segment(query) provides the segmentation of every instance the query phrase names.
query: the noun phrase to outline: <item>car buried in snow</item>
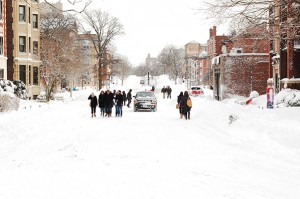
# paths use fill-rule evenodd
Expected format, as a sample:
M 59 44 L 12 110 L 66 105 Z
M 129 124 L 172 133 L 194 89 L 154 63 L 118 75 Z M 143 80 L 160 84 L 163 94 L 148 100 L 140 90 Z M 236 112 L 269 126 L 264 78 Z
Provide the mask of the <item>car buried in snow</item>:
M 189 95 L 192 96 L 200 96 L 204 94 L 203 90 L 201 86 L 191 86 L 191 89 L 189 91 Z
M 140 110 L 149 110 L 155 112 L 157 111 L 157 99 L 154 92 L 148 91 L 140 91 L 136 93 L 137 94 L 133 96 L 134 98 L 134 104 L 133 108 L 134 112 L 136 112 Z

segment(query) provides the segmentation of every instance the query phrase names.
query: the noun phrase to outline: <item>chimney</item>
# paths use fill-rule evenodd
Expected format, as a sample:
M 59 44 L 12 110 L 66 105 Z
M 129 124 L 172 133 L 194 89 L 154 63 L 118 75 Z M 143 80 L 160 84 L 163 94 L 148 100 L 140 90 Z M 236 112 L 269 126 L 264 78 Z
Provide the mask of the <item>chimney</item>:
M 212 28 L 210 28 L 209 31 L 209 38 L 213 37 L 212 36 Z
M 213 35 L 216 36 L 217 35 L 216 32 L 216 26 L 213 26 Z

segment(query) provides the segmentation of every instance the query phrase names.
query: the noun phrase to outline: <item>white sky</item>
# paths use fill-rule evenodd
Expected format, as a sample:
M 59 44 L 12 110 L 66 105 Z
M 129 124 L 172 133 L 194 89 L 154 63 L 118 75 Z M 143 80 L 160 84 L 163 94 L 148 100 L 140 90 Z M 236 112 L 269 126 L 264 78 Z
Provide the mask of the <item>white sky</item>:
M 200 14 L 196 14 L 195 8 L 201 7 L 200 6 L 199 0 L 153 0 L 149 1 L 135 0 L 94 0 L 90 8 L 99 8 L 113 16 L 119 18 L 120 22 L 124 25 L 125 33 L 122 37 L 116 37 L 115 44 L 119 53 L 128 57 L 130 61 L 134 66 L 144 62 L 149 52 L 152 57 L 156 57 L 159 53 L 166 45 L 171 44 L 175 45 L 177 47 L 182 47 L 187 43 L 193 40 L 202 43 L 206 43 L 208 39 L 209 29 L 215 24 L 207 23 L 201 19 Z M 217 28 L 218 34 L 224 34 L 221 31 L 221 27 Z

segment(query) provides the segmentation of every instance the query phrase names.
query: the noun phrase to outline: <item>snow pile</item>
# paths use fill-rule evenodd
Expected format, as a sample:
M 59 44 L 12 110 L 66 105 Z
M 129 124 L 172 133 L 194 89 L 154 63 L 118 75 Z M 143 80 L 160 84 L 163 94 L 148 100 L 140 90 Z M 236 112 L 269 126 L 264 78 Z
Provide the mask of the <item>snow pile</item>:
M 5 112 L 13 110 L 18 110 L 20 102 L 19 98 L 18 98 L 13 94 L 9 92 L 0 92 L 0 112 Z
M 279 105 L 280 106 L 293 107 L 300 106 L 300 92 L 299 90 L 289 89 L 283 89 L 276 95 L 275 100 L 275 104 Z
M 123 107 L 123 117 L 101 117 L 98 106 L 96 111 L 97 117 L 91 119 L 87 96 L 92 92 L 100 94 L 91 87 L 76 91 L 58 93 L 67 100 L 42 103 L 31 100 L 22 100 L 19 110 L 0 114 L 0 198 L 7 199 L 69 199 L 93 199 L 97 198 L 114 199 L 119 198 L 142 199 L 180 199 L 184 198 L 193 199 L 205 198 L 214 199 L 297 199 L 300 194 L 300 133 L 299 108 L 289 108 L 261 109 L 254 105 L 242 106 L 230 101 L 209 100 L 205 97 L 194 97 L 190 120 L 180 119 L 179 111 L 175 108 L 177 91 L 186 91 L 185 85 L 175 85 L 157 77 L 160 82 L 156 87 L 160 88 L 165 85 L 170 85 L 173 91 L 171 99 L 165 99 L 158 89 L 158 112 L 141 111 L 134 113 L 133 108 Z M 134 85 L 140 86 L 140 77 L 131 76 L 124 84 L 124 90 L 128 91 Z M 266 107 L 266 94 L 253 99 L 257 103 L 263 103 Z M 122 88 L 116 84 L 116 89 Z
M 250 94 L 250 98 L 254 98 L 259 97 L 259 93 L 256 91 L 252 91 Z
M 23 99 L 27 99 L 27 94 L 25 85 L 22 81 L 18 80 L 12 82 L 12 81 L 1 79 L 0 82 L 0 112 L 5 112 L 13 110 L 18 110 L 20 102 L 19 98 Z

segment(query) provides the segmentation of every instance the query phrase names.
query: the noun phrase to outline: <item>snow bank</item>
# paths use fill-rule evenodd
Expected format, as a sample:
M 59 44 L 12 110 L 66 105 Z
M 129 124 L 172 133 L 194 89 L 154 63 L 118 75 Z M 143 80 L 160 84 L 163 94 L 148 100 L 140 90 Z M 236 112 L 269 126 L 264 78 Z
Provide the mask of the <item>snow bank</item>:
M 13 110 L 18 110 L 20 102 L 19 98 L 14 95 L 13 93 L 7 92 L 0 92 L 0 112 L 7 112 Z
M 300 106 L 300 92 L 299 90 L 287 89 L 282 89 L 275 97 L 275 104 L 280 105 L 278 106 L 282 106 L 291 107 Z

